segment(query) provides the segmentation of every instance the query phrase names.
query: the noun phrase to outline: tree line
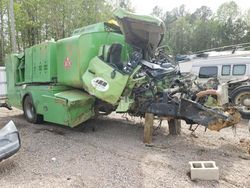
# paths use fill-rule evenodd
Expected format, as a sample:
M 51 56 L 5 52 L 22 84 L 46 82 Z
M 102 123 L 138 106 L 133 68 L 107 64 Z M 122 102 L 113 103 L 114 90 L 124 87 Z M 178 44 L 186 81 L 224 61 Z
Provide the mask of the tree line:
M 14 5 L 15 35 L 18 52 L 22 52 L 26 48 L 52 38 L 56 40 L 70 36 L 74 29 L 98 22 L 107 21 L 112 18 L 112 13 L 116 6 L 120 6 L 126 9 L 133 10 L 129 0 L 53 0 L 14 0 Z M 0 0 L 0 33 L 1 31 L 0 40 L 0 64 L 3 64 L 4 56 L 12 51 L 11 21 L 10 4 L 11 0 Z
M 185 6 L 183 5 L 172 10 L 164 13 L 162 9 L 157 6 L 153 8 L 152 14 L 161 18 L 165 22 L 166 28 L 165 42 L 170 48 L 174 54 L 185 54 L 213 48 L 237 44 L 250 42 L 250 7 L 246 12 L 242 12 L 239 6 L 233 1 L 232 1 L 221 4 L 218 9 L 214 12 L 208 6 L 203 6 L 197 9 L 192 13 L 186 10 Z
M 14 0 L 15 34 L 16 37 L 17 51 L 21 52 L 26 48 L 52 38 L 56 40 L 70 36 L 74 29 L 101 21 L 106 21 L 112 18 L 112 13 L 117 6 L 127 9 L 131 11 L 135 11 L 130 0 L 40 0 Z M 152 9 L 152 15 L 158 16 L 164 21 L 166 28 L 166 32 L 164 44 L 168 44 L 173 54 L 184 54 L 206 49 L 250 41 L 250 9 L 244 13 L 240 12 L 240 7 L 233 1 L 221 5 L 215 13 L 209 7 L 203 6 L 191 13 L 186 10 L 184 5 L 175 8 L 171 11 L 163 12 L 163 10 L 157 6 Z M 4 55 L 11 52 L 12 47 L 10 3 L 10 0 L 0 0 L 0 64 L 3 63 Z

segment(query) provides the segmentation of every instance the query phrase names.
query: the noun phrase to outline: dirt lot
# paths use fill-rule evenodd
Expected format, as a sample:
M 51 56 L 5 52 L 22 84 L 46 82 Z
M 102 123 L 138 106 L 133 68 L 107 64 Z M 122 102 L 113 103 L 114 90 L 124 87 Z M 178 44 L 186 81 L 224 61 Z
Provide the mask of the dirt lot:
M 241 123 L 236 130 L 236 136 L 231 128 L 225 129 L 218 133 L 209 131 L 204 132 L 204 128 L 199 127 L 196 132 L 194 137 L 191 133 L 183 122 L 182 135 L 175 137 L 168 135 L 167 122 L 163 124 L 162 128 L 156 131 L 153 139 L 154 147 L 146 147 L 142 142 L 143 127 L 140 123 L 141 119 L 133 119 L 125 120 L 122 116 L 113 114 L 108 117 L 90 121 L 75 129 L 71 129 L 52 124 L 45 123 L 41 125 L 35 125 L 26 122 L 21 111 L 17 110 L 9 111 L 4 109 L 0 109 L 0 125 L 1 127 L 10 120 L 13 120 L 20 132 L 22 143 L 22 147 L 18 154 L 0 164 L 0 177 L 1 187 L 104 187 L 210 187 L 250 187 L 250 157 L 248 153 L 250 140 L 250 136 L 246 121 Z M 215 160 L 220 169 L 220 181 L 191 181 L 188 174 L 189 170 L 188 162 L 192 160 Z M 92 131 L 95 124 L 96 132 Z

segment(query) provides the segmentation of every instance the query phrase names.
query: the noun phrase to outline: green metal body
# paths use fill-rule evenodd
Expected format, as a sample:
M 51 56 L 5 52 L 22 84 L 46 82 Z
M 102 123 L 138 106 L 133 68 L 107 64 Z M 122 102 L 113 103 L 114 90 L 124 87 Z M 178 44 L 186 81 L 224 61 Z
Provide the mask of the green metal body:
M 99 52 L 103 45 L 109 46 L 113 43 L 119 43 L 123 45 L 122 60 L 126 61 L 128 57 L 127 55 L 128 47 L 124 40 L 124 36 L 119 33 L 106 31 L 104 22 L 81 29 L 78 33 L 74 32 L 73 36 L 56 42 L 52 41 L 36 45 L 26 49 L 24 53 L 7 55 L 5 61 L 7 71 L 8 89 L 8 103 L 22 110 L 24 98 L 29 94 L 32 98 L 36 113 L 42 115 L 45 121 L 51 122 L 73 127 L 89 119 L 95 115 L 94 108 L 95 99 L 99 98 L 111 104 L 117 104 L 118 101 L 128 81 L 128 76 L 117 72 L 115 79 L 111 79 L 110 75 L 113 70 L 113 68 L 102 61 L 98 57 Z M 91 83 L 94 78 L 99 76 L 110 82 L 108 91 L 104 93 L 95 89 Z M 92 75 L 91 71 L 95 71 L 96 75 Z
M 134 74 L 130 75 L 116 69 L 113 65 L 108 62 L 109 53 L 108 52 L 112 44 L 118 44 L 122 46 L 121 57 L 121 63 L 127 64 L 132 47 L 128 44 L 131 44 L 130 38 L 135 37 L 127 32 L 124 36 L 118 26 L 108 23 L 100 23 L 77 29 L 73 32 L 71 37 L 55 41 L 45 42 L 25 49 L 24 53 L 18 54 L 11 54 L 7 56 L 5 62 L 7 71 L 8 89 L 8 104 L 22 109 L 25 97 L 29 95 L 32 99 L 36 113 L 43 116 L 44 121 L 51 122 L 73 127 L 95 116 L 97 103 L 101 102 L 112 106 L 112 110 L 119 112 L 126 112 L 133 105 L 134 99 L 130 95 L 134 86 L 148 81 L 143 78 L 137 79 L 133 79 Z M 153 22 L 162 30 L 162 22 L 158 19 L 148 16 L 138 16 L 117 11 L 117 16 L 118 20 L 122 19 L 122 15 L 129 16 L 133 19 L 138 18 L 139 22 Z M 157 39 L 158 41 L 156 29 L 152 28 L 153 37 L 149 37 L 145 28 L 140 39 L 145 44 L 145 36 L 153 45 Z M 140 28 L 134 26 L 140 33 Z M 135 69 L 135 72 L 139 70 L 140 66 Z
M 97 56 L 102 45 L 109 45 L 115 42 L 119 43 L 124 45 L 123 60 L 126 60 L 125 52 L 126 48 L 124 40 L 124 36 L 118 33 L 101 31 L 97 32 L 95 27 L 94 32 L 79 34 L 81 35 L 75 35 L 69 38 L 64 39 L 57 41 L 57 60 L 58 82 L 67 85 L 75 87 L 81 89 L 83 89 L 82 75 L 85 73 L 89 66 L 91 60 L 96 56 Z M 96 27 L 100 27 L 98 23 Z
M 94 116 L 93 103 L 94 105 L 94 98 L 83 91 L 74 89 L 70 87 L 58 84 L 45 82 L 43 83 L 33 82 L 27 81 L 29 82 L 17 82 L 18 77 L 18 73 L 17 68 L 20 61 L 16 55 L 10 55 L 6 57 L 7 78 L 8 82 L 8 103 L 22 110 L 24 98 L 28 95 L 32 96 L 33 103 L 37 113 L 43 115 L 43 119 L 46 121 L 68 126 L 73 127 L 85 121 Z

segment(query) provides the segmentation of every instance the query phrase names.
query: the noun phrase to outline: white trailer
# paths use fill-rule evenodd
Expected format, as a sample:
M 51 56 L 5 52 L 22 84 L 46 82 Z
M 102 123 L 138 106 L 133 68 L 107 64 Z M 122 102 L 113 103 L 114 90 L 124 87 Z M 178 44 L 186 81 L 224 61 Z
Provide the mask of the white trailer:
M 7 82 L 6 75 L 6 71 L 5 67 L 0 67 L 0 104 L 4 104 L 6 99 L 7 99 Z

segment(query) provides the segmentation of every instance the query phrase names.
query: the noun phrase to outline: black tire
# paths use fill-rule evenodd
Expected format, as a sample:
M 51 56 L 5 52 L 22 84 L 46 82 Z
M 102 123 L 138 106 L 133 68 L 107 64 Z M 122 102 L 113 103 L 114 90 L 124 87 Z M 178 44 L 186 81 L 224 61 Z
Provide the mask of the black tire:
M 172 119 L 168 121 L 169 133 L 169 134 L 173 135 L 177 135 L 181 134 L 181 120 L 177 119 Z
M 231 99 L 235 106 L 243 107 L 242 111 L 241 109 L 240 111 L 242 118 L 246 119 L 250 119 L 250 86 L 241 86 L 232 91 L 231 95 Z
M 29 95 L 28 95 L 24 98 L 23 105 L 23 109 L 26 120 L 31 123 L 41 123 L 42 121 L 42 116 L 37 114 L 36 111 L 35 107 L 33 103 L 32 97 Z

